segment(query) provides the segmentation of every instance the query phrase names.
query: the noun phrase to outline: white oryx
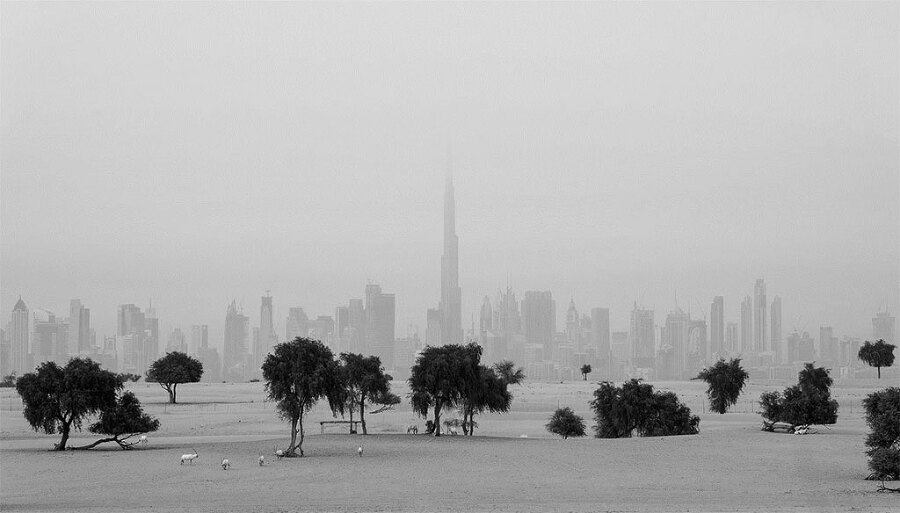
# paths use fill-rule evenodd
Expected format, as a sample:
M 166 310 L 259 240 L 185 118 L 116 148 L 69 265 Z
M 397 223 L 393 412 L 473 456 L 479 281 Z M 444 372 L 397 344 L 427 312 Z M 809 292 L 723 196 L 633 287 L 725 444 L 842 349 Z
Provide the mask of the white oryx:
M 810 426 L 808 425 L 800 425 L 795 428 L 794 434 L 797 435 L 805 435 L 810 433 Z
M 222 466 L 223 470 L 227 470 L 229 469 L 231 465 L 229 460 L 226 458 L 222 460 Z
M 418 434 L 418 429 L 417 425 L 408 425 L 407 428 L 406 433 L 409 434 Z
M 138 444 L 147 444 L 149 441 L 147 436 L 146 435 L 142 435 L 139 439 L 137 443 Z
M 285 455 L 284 451 L 277 448 L 277 443 L 274 447 L 273 452 L 277 459 L 282 459 Z
M 199 458 L 199 455 L 195 449 L 193 453 L 183 454 L 181 458 L 180 464 L 183 465 L 186 461 L 192 464 L 195 459 Z
M 360 445 L 357 450 L 358 456 L 361 457 L 362 457 L 363 453 L 363 449 Z
M 259 456 L 258 462 L 259 466 L 264 466 L 265 460 L 264 461 L 264 457 L 261 453 Z

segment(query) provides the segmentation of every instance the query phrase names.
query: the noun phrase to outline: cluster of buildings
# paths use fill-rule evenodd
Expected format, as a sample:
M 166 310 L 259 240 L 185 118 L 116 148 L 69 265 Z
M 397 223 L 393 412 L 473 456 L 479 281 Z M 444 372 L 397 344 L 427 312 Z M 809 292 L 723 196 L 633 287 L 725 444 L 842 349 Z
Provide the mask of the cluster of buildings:
M 768 299 L 765 280 L 757 280 L 752 293 L 741 300 L 740 319 L 726 320 L 723 296 L 713 297 L 708 318 L 705 311 L 698 317 L 677 307 L 660 318 L 653 310 L 634 304 L 627 330 L 611 331 L 609 308 L 596 308 L 580 313 L 573 298 L 566 309 L 565 325 L 557 326 L 557 305 L 550 291 L 527 290 L 519 300 L 509 285 L 492 300 L 485 296 L 477 319 L 465 333 L 462 324 L 453 180 L 448 172 L 444 198 L 444 249 L 441 261 L 441 295 L 438 307 L 427 309 L 424 344 L 414 326 L 409 326 L 405 337 L 396 337 L 396 298 L 374 283 L 366 284 L 364 297 L 336 307 L 333 316 L 320 315 L 313 319 L 300 306 L 289 308 L 284 327 L 284 341 L 300 336 L 320 340 L 334 351 L 378 355 L 385 369 L 397 379 L 405 379 L 423 345 L 460 344 L 472 341 L 482 344 L 485 362 L 509 359 L 524 367 L 528 379 L 553 381 L 578 379 L 582 365 L 592 365 L 592 379 L 620 380 L 634 377 L 662 380 L 691 380 L 701 369 L 721 358 L 740 357 L 754 379 L 793 379 L 803 363 L 812 361 L 835 370 L 838 377 L 863 377 L 873 372 L 863 367 L 856 357 L 862 340 L 849 337 L 837 338 L 831 327 L 820 327 L 818 340 L 799 328 L 784 337 L 781 297 Z M 45 309 L 30 311 L 20 297 L 0 338 L 0 374 L 28 372 L 44 361 L 66 362 L 70 356 L 89 356 L 113 371 L 144 375 L 151 363 L 161 355 L 159 320 L 151 304 L 145 311 L 132 303 L 118 306 L 116 336 L 97 338 L 89 312 L 78 299 L 71 300 L 68 318 L 58 317 Z M 204 365 L 204 381 L 261 379 L 261 363 L 280 341 L 274 321 L 273 297 L 269 293 L 261 297 L 259 326 L 254 327 L 235 300 L 226 308 L 223 353 L 209 345 L 208 325 L 193 325 L 189 334 L 176 327 L 169 333 L 163 352 L 180 351 L 196 356 Z M 895 318 L 884 310 L 872 318 L 872 337 L 896 344 Z

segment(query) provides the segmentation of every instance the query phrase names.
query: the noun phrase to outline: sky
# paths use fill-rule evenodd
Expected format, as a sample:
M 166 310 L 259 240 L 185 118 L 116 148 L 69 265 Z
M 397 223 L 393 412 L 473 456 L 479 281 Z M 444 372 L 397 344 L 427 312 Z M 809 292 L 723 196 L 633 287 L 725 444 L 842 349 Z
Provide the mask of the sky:
M 226 306 L 235 297 L 257 327 L 261 295 L 272 291 L 279 334 L 290 306 L 302 306 L 310 316 L 333 315 L 335 306 L 362 296 L 369 279 L 397 295 L 397 336 L 412 322 L 424 337 L 425 311 L 439 302 L 444 176 L 451 161 L 456 193 L 464 326 L 468 327 L 486 294 L 494 298 L 499 287 L 553 291 L 560 327 L 571 297 L 581 310 L 608 306 L 613 331 L 626 330 L 634 302 L 655 308 L 658 323 L 676 306 L 707 317 L 712 296 L 724 295 L 726 320 L 739 321 L 740 301 L 762 277 L 771 297 L 782 296 L 785 332 L 834 325 L 836 335 L 869 337 L 874 313 L 885 308 L 897 315 L 900 294 L 900 5 L 891 3 L 399 3 L 3 2 L 0 11 L 0 312 L 4 323 L 16 300 L 66 316 L 70 298 L 89 306 L 98 336 L 114 335 L 117 304 L 154 304 L 164 331 L 208 323 L 211 342 L 221 345 Z

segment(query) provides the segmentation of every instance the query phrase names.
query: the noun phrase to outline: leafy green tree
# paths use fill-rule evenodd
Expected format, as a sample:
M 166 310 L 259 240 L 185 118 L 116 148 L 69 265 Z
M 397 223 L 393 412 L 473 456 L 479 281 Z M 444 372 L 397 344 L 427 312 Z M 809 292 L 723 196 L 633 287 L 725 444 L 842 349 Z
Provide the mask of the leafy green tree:
M 16 383 L 16 390 L 23 400 L 24 408 L 23 414 L 31 427 L 36 431 L 42 430 L 48 434 L 61 433 L 61 439 L 55 446 L 55 450 L 64 451 L 72 429 L 80 430 L 85 417 L 115 406 L 117 393 L 122 387 L 122 383 L 116 374 L 100 368 L 99 364 L 87 358 L 71 358 L 65 367 L 60 367 L 54 362 L 44 362 L 33 372 L 24 374 Z
M 707 395 L 709 399 L 711 410 L 723 414 L 736 403 L 749 375 L 740 365 L 741 359 L 737 358 L 726 363 L 722 358 L 712 366 L 702 370 L 695 379 L 704 380 L 708 385 Z
M 284 455 L 294 457 L 299 448 L 299 456 L 303 456 L 302 444 L 304 439 L 303 418 L 321 398 L 326 398 L 333 413 L 343 413 L 347 402 L 346 392 L 343 386 L 338 363 L 334 359 L 332 351 L 319 341 L 298 337 L 291 341 L 276 345 L 272 353 L 268 354 L 262 366 L 262 370 L 267 398 L 275 402 L 277 411 L 281 418 L 291 423 L 291 442 Z M 297 438 L 299 426 L 299 441 Z
M 587 375 L 591 373 L 592 372 L 592 368 L 590 364 L 585 364 L 581 366 L 580 371 L 583 376 L 583 380 L 587 380 Z
M 575 414 L 573 410 L 568 407 L 556 409 L 549 422 L 545 426 L 548 432 L 561 436 L 565 439 L 569 437 L 584 437 L 586 434 L 586 427 L 583 418 Z
M 761 414 L 768 421 L 763 428 L 772 432 L 775 422 L 783 422 L 789 424 L 791 428 L 801 425 L 819 424 L 823 425 L 836 423 L 837 417 L 838 403 L 830 397 L 830 388 L 833 382 L 828 370 L 821 367 L 817 368 L 811 363 L 806 363 L 804 369 L 798 374 L 798 384 L 785 389 L 783 393 L 772 391 L 763 393 L 760 398 Z
M 514 363 L 509 360 L 503 360 L 494 364 L 493 369 L 501 379 L 509 385 L 521 384 L 525 379 L 524 369 L 521 367 L 516 368 Z
M 900 387 L 891 387 L 870 394 L 862 401 L 866 411 L 866 421 L 872 431 L 866 437 L 867 454 L 869 458 L 869 466 L 873 473 L 867 479 L 890 480 L 900 480 Z M 895 491 L 899 490 L 885 489 Z
M 365 415 L 366 404 L 389 406 L 400 403 L 400 398 L 390 391 L 391 376 L 384 373 L 379 357 L 350 353 L 341 353 L 340 358 L 343 385 L 347 396 L 351 422 L 354 409 L 359 408 L 360 420 L 363 434 L 367 434 Z
M 878 378 L 880 380 L 880 369 L 883 367 L 892 367 L 895 358 L 893 352 L 896 347 L 895 345 L 887 343 L 883 340 L 879 340 L 874 343 L 867 341 L 860 348 L 858 354 L 858 358 L 870 366 L 877 368 Z
M 182 352 L 173 351 L 153 362 L 146 374 L 146 382 L 157 382 L 169 394 L 169 403 L 176 403 L 177 384 L 199 382 L 203 372 L 203 367 L 200 361 Z
M 463 413 L 462 426 L 464 434 L 472 436 L 477 425 L 474 419 L 475 415 L 488 411 L 495 413 L 504 413 L 509 411 L 511 404 L 512 396 L 508 389 L 508 385 L 494 370 L 483 365 L 478 365 L 478 378 L 469 383 L 462 396 L 460 402 L 461 409 Z
M 92 433 L 110 435 L 85 446 L 76 447 L 72 449 L 90 449 L 103 443 L 112 442 L 116 443 L 123 449 L 131 449 L 138 442 L 129 440 L 134 437 L 158 430 L 160 421 L 145 413 L 137 397 L 131 391 L 126 391 L 119 398 L 114 406 L 101 411 L 98 421 L 91 425 L 89 429 Z
M 692 415 L 690 409 L 679 401 L 673 392 L 655 392 L 653 386 L 642 382 L 638 379 L 633 379 L 618 387 L 612 382 L 603 382 L 595 392 L 591 405 L 595 413 L 595 436 L 599 438 L 620 438 L 631 437 L 634 433 L 638 436 L 663 436 L 695 434 L 699 432 L 699 417 Z
M 443 410 L 457 406 L 471 384 L 479 379 L 479 366 L 482 349 L 475 343 L 464 345 L 426 346 L 418 357 L 411 370 L 411 375 L 408 381 L 410 388 L 410 398 L 414 412 L 424 417 L 428 416 L 429 410 L 433 408 L 434 416 L 434 436 L 440 436 L 440 415 Z

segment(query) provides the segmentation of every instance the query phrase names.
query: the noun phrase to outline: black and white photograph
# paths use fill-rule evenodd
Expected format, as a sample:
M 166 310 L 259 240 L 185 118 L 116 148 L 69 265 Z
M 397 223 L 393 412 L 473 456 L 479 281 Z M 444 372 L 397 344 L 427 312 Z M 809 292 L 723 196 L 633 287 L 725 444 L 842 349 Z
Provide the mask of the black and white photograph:
M 900 512 L 900 216 L 900 2 L 886 1 L 99 1 L 0 0 L 0 511 L 33 513 L 552 512 Z

